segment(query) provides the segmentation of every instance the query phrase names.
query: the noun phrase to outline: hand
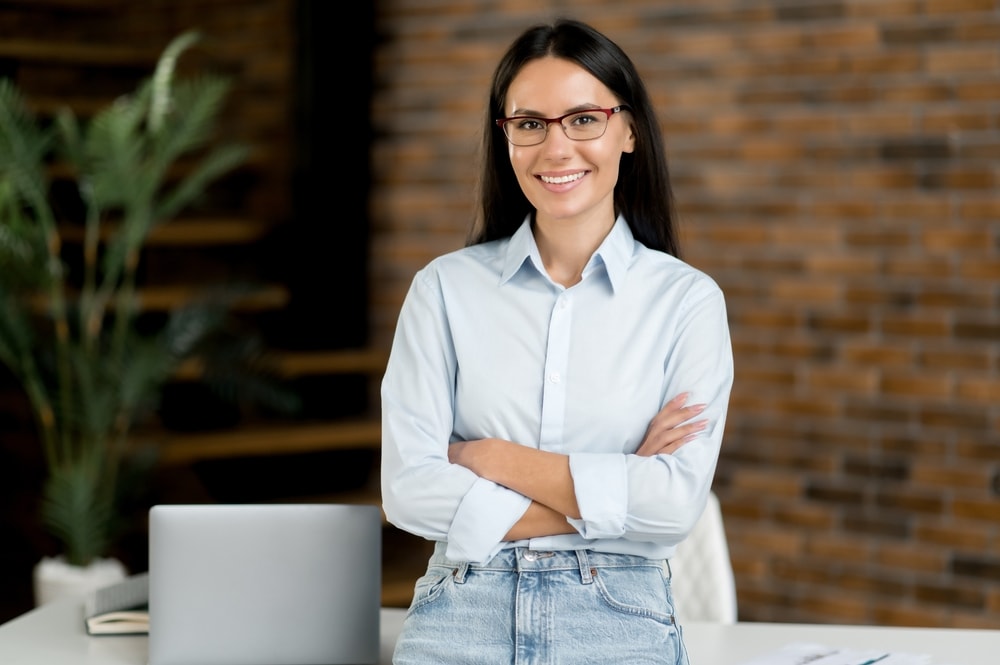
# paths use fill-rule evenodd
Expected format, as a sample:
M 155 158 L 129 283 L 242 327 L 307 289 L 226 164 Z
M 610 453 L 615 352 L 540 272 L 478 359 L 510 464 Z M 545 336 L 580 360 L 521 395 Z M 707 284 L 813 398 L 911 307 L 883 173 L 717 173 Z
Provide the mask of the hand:
M 705 429 L 708 423 L 707 419 L 692 421 L 689 420 L 704 410 L 705 404 L 684 406 L 688 393 L 682 393 L 668 402 L 656 415 L 649 424 L 645 436 L 636 453 L 641 456 L 651 456 L 659 454 L 672 454 L 687 442 L 696 438 L 701 431 Z
M 481 476 L 485 475 L 484 465 L 488 463 L 487 458 L 490 451 L 489 446 L 498 440 L 492 439 L 478 439 L 480 440 L 461 441 L 448 444 L 448 456 L 451 463 L 463 466 Z

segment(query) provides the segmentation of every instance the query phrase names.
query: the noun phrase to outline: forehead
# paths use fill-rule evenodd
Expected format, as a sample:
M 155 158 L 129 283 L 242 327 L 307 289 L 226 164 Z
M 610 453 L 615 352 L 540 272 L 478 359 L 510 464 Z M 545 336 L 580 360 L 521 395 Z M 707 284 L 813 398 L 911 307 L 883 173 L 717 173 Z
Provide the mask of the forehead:
M 617 103 L 615 96 L 605 85 L 581 66 L 569 60 L 548 56 L 527 62 L 513 78 L 508 88 L 505 103 L 505 111 L 509 113 L 527 110 L 554 116 L 584 105 L 610 106 Z

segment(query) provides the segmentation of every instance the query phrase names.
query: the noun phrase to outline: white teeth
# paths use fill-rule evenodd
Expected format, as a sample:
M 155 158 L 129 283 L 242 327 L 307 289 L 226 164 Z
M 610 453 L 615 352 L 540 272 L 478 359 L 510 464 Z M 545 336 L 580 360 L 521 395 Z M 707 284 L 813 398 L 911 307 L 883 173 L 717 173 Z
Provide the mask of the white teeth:
M 581 178 L 586 174 L 583 172 L 577 172 L 579 173 L 558 177 L 540 176 L 542 181 L 549 184 L 562 184 L 574 181 Z

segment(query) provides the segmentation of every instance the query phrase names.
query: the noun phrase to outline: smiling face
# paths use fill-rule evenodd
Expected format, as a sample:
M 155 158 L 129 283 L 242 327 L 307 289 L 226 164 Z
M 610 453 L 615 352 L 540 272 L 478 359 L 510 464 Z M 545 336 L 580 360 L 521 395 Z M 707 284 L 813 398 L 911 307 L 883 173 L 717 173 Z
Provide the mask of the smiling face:
M 536 210 L 536 223 L 543 224 L 555 221 L 595 223 L 610 227 L 614 220 L 614 188 L 617 184 L 621 154 L 634 151 L 635 140 L 629 112 L 611 115 L 605 134 L 597 139 L 580 141 L 569 139 L 558 124 L 549 125 L 546 140 L 535 146 L 509 146 L 509 157 L 517 179 L 526 197 Z M 603 83 L 574 62 L 556 57 L 544 57 L 526 63 L 512 81 L 507 91 L 504 111 L 507 117 L 525 115 L 551 119 L 578 110 L 614 107 L 622 103 Z

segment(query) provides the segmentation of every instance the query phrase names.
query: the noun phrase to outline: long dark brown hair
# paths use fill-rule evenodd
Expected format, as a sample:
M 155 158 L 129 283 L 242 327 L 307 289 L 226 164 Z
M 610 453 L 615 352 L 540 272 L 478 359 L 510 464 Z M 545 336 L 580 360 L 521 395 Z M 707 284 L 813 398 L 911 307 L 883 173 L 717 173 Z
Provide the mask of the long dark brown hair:
M 648 93 L 633 63 L 617 44 L 587 24 L 570 19 L 559 19 L 551 24 L 532 27 L 514 41 L 497 66 L 493 77 L 483 136 L 481 173 L 478 185 L 479 208 L 477 218 L 468 240 L 471 245 L 511 236 L 533 208 L 521 189 L 509 160 L 505 135 L 494 121 L 504 116 L 507 90 L 524 64 L 549 55 L 574 62 L 594 76 L 631 109 L 635 138 L 635 152 L 622 154 L 618 181 L 614 192 L 615 212 L 624 215 L 635 238 L 648 247 L 676 256 L 680 253 L 674 222 L 673 199 L 662 136 Z

